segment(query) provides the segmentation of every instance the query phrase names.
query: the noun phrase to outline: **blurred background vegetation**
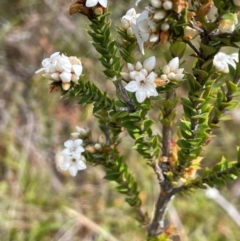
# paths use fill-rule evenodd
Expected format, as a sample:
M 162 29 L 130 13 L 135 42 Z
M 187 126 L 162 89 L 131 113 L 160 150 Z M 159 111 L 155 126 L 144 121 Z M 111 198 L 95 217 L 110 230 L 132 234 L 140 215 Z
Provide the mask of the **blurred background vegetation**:
M 79 172 L 76 178 L 71 178 L 68 174 L 57 170 L 57 163 L 62 160 L 59 154 L 63 146 L 63 142 L 70 138 L 70 133 L 74 131 L 76 125 L 84 126 L 93 130 L 96 139 L 100 133 L 96 122 L 91 115 L 91 106 L 83 108 L 77 105 L 77 101 L 61 98 L 60 93 L 48 93 L 48 85 L 49 81 L 34 73 L 41 65 L 42 59 L 49 56 L 56 51 L 60 51 L 69 55 L 81 56 L 87 77 L 103 90 L 107 90 L 110 95 L 114 90 L 113 86 L 106 80 L 101 72 L 101 66 L 97 61 L 98 55 L 91 46 L 89 37 L 85 31 L 89 22 L 83 15 L 68 16 L 68 9 L 72 2 L 68 0 L 17 0 L 13 1 L 1 0 L 0 9 L 0 132 L 1 139 L 0 146 L 0 241 L 73 241 L 77 240 L 86 241 L 141 241 L 145 240 L 144 228 L 140 227 L 137 222 L 129 216 L 131 209 L 124 202 L 124 197 L 116 192 L 114 183 L 109 183 L 104 180 L 104 171 L 100 166 L 94 167 L 89 166 L 88 170 Z M 175 240 L 223 241 L 227 240 L 234 241 L 240 240 L 239 226 L 214 202 L 206 197 L 204 191 L 198 190 L 189 195 L 177 196 L 169 209 L 168 216 L 169 221 L 178 227 L 181 236 Z M 205 151 L 208 155 L 204 163 L 211 166 L 220 159 L 223 154 L 232 161 L 235 157 L 235 147 L 240 144 L 240 109 L 230 113 L 233 119 L 222 124 L 222 128 L 216 131 L 217 137 Z M 142 189 L 141 196 L 144 209 L 151 215 L 158 192 L 158 185 L 153 172 L 135 152 L 128 147 L 132 145 L 132 140 L 128 137 L 121 146 L 121 151 L 128 157 L 126 161 L 136 176 Z M 113 1 L 109 0 L 113 18 L 113 29 L 120 24 L 120 19 L 130 7 L 134 7 L 134 1 Z M 240 180 L 229 184 L 220 191 L 236 208 L 240 210 Z M 180 95 L 185 90 L 179 90 Z M 179 117 L 182 111 L 179 107 Z M 148 50 L 149 56 L 153 53 Z M 159 62 L 159 67 L 164 63 Z M 141 6 L 147 3 L 143 1 Z M 140 57 L 139 53 L 135 54 Z

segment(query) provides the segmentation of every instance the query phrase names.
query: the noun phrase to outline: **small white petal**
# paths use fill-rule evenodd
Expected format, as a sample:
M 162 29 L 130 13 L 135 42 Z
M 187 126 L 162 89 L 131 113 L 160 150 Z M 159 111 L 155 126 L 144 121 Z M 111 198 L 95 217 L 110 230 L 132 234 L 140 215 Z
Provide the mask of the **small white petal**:
M 59 75 L 60 74 L 56 72 L 56 73 L 51 74 L 51 78 L 56 81 L 60 81 L 61 80 Z
M 78 171 L 77 167 L 75 165 L 71 165 L 69 168 L 69 172 L 71 175 L 72 176 L 76 176 L 76 175 Z
M 73 65 L 72 67 L 75 74 L 79 76 L 82 74 L 82 69 L 83 69 L 82 65 Z
M 76 165 L 77 164 L 78 171 L 79 170 L 83 170 L 87 168 L 86 164 L 81 160 L 77 161 Z
M 63 149 L 61 153 L 64 157 L 69 156 L 71 155 L 71 153 L 70 149 L 66 148 L 64 150 Z
M 99 0 L 87 0 L 85 5 L 87 6 L 85 7 L 93 7 L 97 5 L 98 1 Z
M 60 164 L 59 167 L 60 169 L 64 170 L 68 170 L 69 166 L 70 166 L 70 162 L 66 161 L 62 161 L 64 162 Z
M 176 76 L 177 75 L 173 72 L 170 72 L 168 75 L 168 79 L 171 80 L 175 80 Z
M 83 141 L 82 139 L 77 139 L 73 141 L 73 145 L 76 147 L 77 146 L 82 145 Z
M 155 68 L 156 64 L 156 57 L 154 56 L 147 58 L 143 63 L 144 68 L 147 69 L 148 72 L 150 72 Z
M 69 73 L 65 71 L 60 74 L 60 79 L 61 77 L 62 82 L 70 82 L 71 80 L 71 73 Z
M 138 90 L 140 91 L 137 91 L 135 95 L 138 102 L 141 103 L 145 100 L 147 96 L 145 91 Z
M 184 68 L 181 68 L 177 70 L 176 73 L 177 74 L 182 74 L 184 70 Z
M 177 57 L 173 58 L 168 64 L 168 66 L 169 66 L 171 71 L 173 72 L 177 71 L 177 70 L 179 66 L 179 58 Z
M 149 89 L 148 87 L 147 94 L 148 97 L 153 96 L 158 96 L 158 93 L 155 87 L 153 86 L 152 85 Z
M 166 75 L 170 73 L 171 71 L 169 65 L 165 65 L 162 70 L 162 72 Z
M 143 68 L 142 64 L 138 61 L 135 66 L 135 70 L 139 71 Z
M 145 77 L 149 76 L 148 75 L 148 70 L 144 68 L 139 71 L 143 74 L 144 74 Z
M 81 153 L 85 151 L 85 149 L 81 146 L 79 146 L 77 147 L 75 152 L 77 153 Z
M 64 142 L 64 146 L 67 148 L 72 148 L 74 145 L 72 140 L 67 140 L 69 141 Z
M 130 81 L 125 87 L 126 90 L 130 92 L 136 92 L 138 90 L 138 86 L 136 81 Z
M 184 74 L 176 74 L 175 76 L 175 80 L 178 81 L 182 80 L 184 76 Z
M 147 81 L 148 83 L 153 84 L 155 80 L 157 75 L 156 74 L 156 73 L 152 71 L 149 75 L 148 74 Z
M 136 79 L 137 76 L 139 75 L 139 71 L 131 71 L 129 75 L 129 76 L 131 80 Z
M 127 65 L 129 72 L 134 71 L 134 65 L 130 63 L 127 63 Z
M 57 52 L 53 53 L 50 57 L 50 59 L 54 59 L 60 55 L 60 52 Z
M 107 0 L 99 0 L 99 2 L 105 9 L 107 6 Z

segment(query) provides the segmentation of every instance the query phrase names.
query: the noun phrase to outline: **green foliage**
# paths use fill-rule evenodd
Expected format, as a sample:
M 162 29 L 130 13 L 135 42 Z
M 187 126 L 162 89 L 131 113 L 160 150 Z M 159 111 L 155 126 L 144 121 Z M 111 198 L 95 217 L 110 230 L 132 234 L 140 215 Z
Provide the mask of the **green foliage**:
M 93 41 L 93 45 L 96 49 L 101 55 L 102 56 L 98 59 L 100 60 L 102 64 L 106 69 L 103 71 L 106 76 L 115 80 L 117 80 L 120 78 L 121 62 L 120 58 L 116 55 L 118 50 L 117 47 L 117 43 L 115 40 L 111 40 L 111 32 L 110 30 L 111 22 L 109 18 L 108 19 L 109 13 L 105 13 L 105 14 L 99 16 L 95 18 L 91 18 L 92 24 L 91 22 L 90 28 L 91 26 L 92 31 L 88 31 L 89 35 L 92 37 Z
M 203 174 L 202 177 L 203 182 L 208 184 L 210 186 L 222 186 L 226 185 L 226 182 L 229 181 L 235 180 L 240 174 L 240 149 L 239 146 L 237 150 L 238 152 L 238 157 L 237 161 L 234 161 L 230 162 L 224 158 L 219 162 L 212 168 L 211 169 L 207 168 L 205 169 Z
M 121 36 L 122 40 L 121 41 L 123 42 L 118 42 L 119 51 L 122 58 L 126 63 L 134 63 L 135 61 L 133 57 L 132 53 L 136 46 L 136 41 L 134 37 L 133 36 L 129 36 L 125 30 L 121 28 L 118 27 L 117 31 L 120 36 Z

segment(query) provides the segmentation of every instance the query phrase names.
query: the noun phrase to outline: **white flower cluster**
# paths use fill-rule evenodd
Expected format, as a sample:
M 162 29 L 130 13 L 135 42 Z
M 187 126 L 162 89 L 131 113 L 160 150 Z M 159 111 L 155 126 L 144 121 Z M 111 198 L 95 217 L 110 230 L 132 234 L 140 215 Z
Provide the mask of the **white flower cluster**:
M 163 79 L 165 81 L 178 81 L 182 80 L 184 76 L 183 72 L 184 70 L 183 68 L 179 68 L 179 59 L 180 58 L 176 57 L 172 59 L 168 64 L 164 66 L 162 70 L 163 74 L 161 75 L 161 79 Z
M 75 140 L 69 140 L 64 143 L 65 148 L 61 153 L 64 158 L 64 160 L 59 166 L 60 169 L 64 170 L 68 170 L 69 172 L 72 176 L 76 176 L 77 172 L 80 170 L 86 169 L 85 158 L 82 154 L 85 150 L 82 145 L 83 142 L 82 139 L 77 139 Z
M 58 53 L 60 52 L 56 52 L 49 57 L 51 58 L 46 58 L 42 61 L 42 65 L 44 67 L 34 73 L 45 72 L 45 77 L 55 81 L 61 81 L 62 83 L 62 87 L 65 91 L 69 89 L 71 85 L 71 81 L 75 83 L 77 83 L 82 72 L 83 67 L 81 62 L 78 58 L 73 56 L 69 57 L 68 57 L 63 54 Z
M 141 103 L 148 97 L 153 96 L 157 96 L 158 94 L 155 87 L 154 82 L 157 76 L 157 75 L 153 70 L 156 64 L 156 60 L 155 56 L 152 56 L 144 61 L 142 65 L 139 61 L 135 65 L 128 63 L 128 67 L 129 73 L 122 73 L 123 78 L 127 80 L 131 80 L 124 88 L 130 92 L 135 92 L 135 95 L 138 102 Z
M 237 14 L 228 13 L 228 14 L 223 15 L 218 27 L 219 33 L 233 33 L 235 30 L 236 26 L 238 23 L 238 19 Z
M 85 4 L 87 8 L 88 7 L 93 7 L 97 5 L 98 3 L 105 8 L 107 7 L 108 1 L 109 0 L 87 0 Z
M 153 0 L 151 2 L 151 6 L 146 7 L 144 11 L 140 14 L 137 14 L 134 7 L 127 11 L 126 15 L 123 16 L 121 20 L 123 28 L 127 30 L 128 35 L 135 35 L 141 52 L 144 54 L 144 47 L 151 46 L 155 43 L 159 41 L 160 37 L 159 36 L 159 30 L 166 32 L 169 30 L 170 26 L 167 22 L 162 22 L 159 28 L 157 22 L 165 19 L 168 13 L 167 11 L 171 10 L 173 6 L 172 1 L 166 0 L 167 1 Z
M 233 53 L 235 54 L 228 55 L 222 52 L 220 52 L 215 55 L 213 60 L 213 64 L 217 71 L 221 72 L 222 73 L 229 73 L 229 66 L 227 65 L 231 65 L 234 68 L 236 68 L 236 63 L 238 63 L 238 58 L 239 60 L 238 53 Z

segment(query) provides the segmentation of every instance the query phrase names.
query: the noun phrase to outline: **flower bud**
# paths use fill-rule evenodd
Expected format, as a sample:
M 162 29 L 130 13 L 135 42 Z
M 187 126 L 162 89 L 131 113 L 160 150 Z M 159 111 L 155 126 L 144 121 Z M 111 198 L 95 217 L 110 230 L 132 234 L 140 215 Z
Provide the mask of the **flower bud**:
M 122 26 L 124 29 L 128 29 L 130 26 L 130 25 L 129 21 L 124 18 L 121 19 Z
M 151 43 L 155 43 L 155 42 L 159 41 L 159 35 L 154 33 L 152 33 L 149 38 L 149 40 Z
M 142 64 L 138 61 L 135 66 L 135 68 L 138 72 L 139 71 L 143 68 Z
M 184 29 L 184 39 L 188 41 L 189 41 L 195 38 L 199 33 L 198 31 L 188 26 L 187 25 Z
M 103 7 L 102 7 L 98 6 L 100 7 L 95 7 L 93 10 L 94 14 L 98 16 L 103 14 L 104 12 L 104 11 Z
M 151 0 L 151 3 L 152 7 L 157 8 L 161 8 L 162 4 L 161 0 Z
M 62 82 L 62 89 L 65 90 L 69 90 L 71 85 L 69 82 Z
M 166 0 L 163 4 L 163 8 L 168 11 L 169 9 L 170 11 L 173 7 L 173 3 L 172 2 L 167 0 L 167 2 Z
M 98 139 L 98 143 L 102 144 L 100 145 L 105 145 L 106 143 L 106 139 L 104 135 L 100 135 Z
M 165 10 L 160 10 L 158 11 L 154 14 L 153 19 L 158 21 L 164 19 L 165 18 L 167 14 Z
M 95 150 L 97 150 L 97 151 L 102 149 L 102 145 L 100 143 L 96 143 L 94 146 Z
M 161 30 L 166 32 L 167 31 L 169 30 L 170 26 L 168 23 L 165 23 L 161 24 Z
M 165 74 L 169 74 L 170 72 L 171 71 L 169 66 L 167 65 L 165 65 L 162 70 L 163 73 Z
M 169 80 L 168 79 L 156 78 L 154 82 L 154 83 L 156 87 L 160 87 L 165 85 L 169 83 Z
M 219 24 L 218 28 L 220 33 L 233 33 L 235 29 L 235 25 L 234 20 L 224 19 L 222 19 Z

